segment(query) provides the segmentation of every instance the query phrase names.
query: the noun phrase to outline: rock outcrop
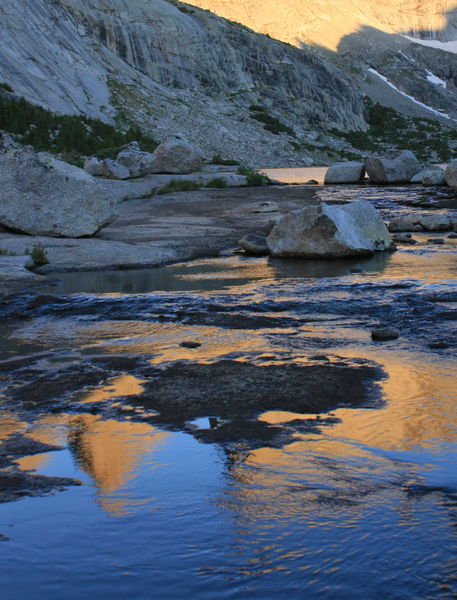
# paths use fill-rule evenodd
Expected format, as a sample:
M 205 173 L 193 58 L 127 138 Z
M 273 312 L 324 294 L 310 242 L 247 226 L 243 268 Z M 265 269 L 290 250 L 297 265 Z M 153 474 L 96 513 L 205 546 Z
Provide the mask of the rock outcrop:
M 33 235 L 64 237 L 79 237 L 92 235 L 115 218 L 117 201 L 109 190 L 96 184 L 95 180 L 83 170 L 58 160 L 44 153 L 36 153 L 31 149 L 12 143 L 8 136 L 4 136 L 0 141 L 0 179 L 3 183 L 0 187 L 0 224 L 12 230 Z
M 368 176 L 373 183 L 387 184 L 400 183 L 408 183 L 414 175 L 421 170 L 421 165 L 413 153 L 407 150 L 401 151 L 393 150 L 385 153 L 385 154 L 368 158 L 365 165 Z
M 363 180 L 365 173 L 365 166 L 363 162 L 350 161 L 352 162 L 337 163 L 330 166 L 326 173 L 324 181 L 325 184 L 342 184 L 359 183 Z
M 279 257 L 327 258 L 346 257 L 371 254 L 376 251 L 389 250 L 393 247 L 392 239 L 380 215 L 372 205 L 366 201 L 362 200 L 344 205 L 328 205 L 324 203 L 299 210 L 293 211 L 282 217 L 274 227 L 267 239 L 268 247 L 272 256 Z

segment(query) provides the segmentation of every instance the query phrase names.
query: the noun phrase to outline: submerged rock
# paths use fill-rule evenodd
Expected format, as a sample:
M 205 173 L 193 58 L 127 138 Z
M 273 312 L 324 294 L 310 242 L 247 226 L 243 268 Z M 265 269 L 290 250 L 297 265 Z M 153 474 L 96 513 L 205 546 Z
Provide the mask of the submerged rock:
M 274 227 L 267 239 L 268 248 L 273 256 L 280 257 L 328 258 L 345 257 L 374 253 L 376 251 L 387 250 L 393 247 L 392 239 L 380 215 L 370 203 L 362 200 L 355 202 L 338 206 L 323 204 L 293 211 L 282 217 Z
M 363 162 L 352 161 L 352 162 L 337 163 L 330 166 L 325 176 L 324 183 L 327 184 L 341 184 L 358 183 L 363 180 L 365 173 L 365 166 Z
M 389 184 L 394 183 L 406 183 L 410 182 L 411 178 L 421 170 L 421 165 L 413 153 L 407 150 L 400 151 L 396 150 L 391 150 L 382 155 L 370 157 L 366 160 L 365 167 L 368 175 L 371 181 L 375 183 Z
M 92 176 L 77 167 L 60 161 L 45 153 L 37 153 L 31 148 L 12 143 L 7 135 L 0 139 L 0 179 L 2 183 L 0 190 L 0 225 L 26 234 L 62 237 L 79 237 L 92 235 L 116 217 L 117 200 L 107 189 L 97 185 Z
M 399 331 L 393 328 L 378 328 L 371 331 L 371 336 L 374 341 L 385 341 L 398 339 L 400 334 Z
M 261 235 L 253 234 L 248 234 L 238 241 L 242 249 L 248 254 L 257 255 L 259 256 L 268 254 L 269 250 L 267 244 L 266 237 Z

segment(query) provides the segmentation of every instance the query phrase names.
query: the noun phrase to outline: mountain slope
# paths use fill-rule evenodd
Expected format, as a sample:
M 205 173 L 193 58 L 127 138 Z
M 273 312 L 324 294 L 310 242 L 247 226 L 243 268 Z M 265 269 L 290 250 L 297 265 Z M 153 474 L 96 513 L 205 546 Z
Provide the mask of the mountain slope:
M 212 10 L 219 15 L 242 23 L 255 30 L 300 47 L 306 44 L 319 48 L 324 57 L 355 77 L 365 92 L 374 99 L 412 116 L 425 116 L 446 122 L 445 115 L 457 120 L 457 58 L 451 53 L 457 51 L 457 4 L 455 0 L 356 0 L 265 0 L 260 3 L 253 0 L 193 0 L 190 4 Z M 385 78 L 375 77 L 370 69 L 377 71 Z
M 302 51 L 251 31 L 201 10 L 165 0 L 20 0 L 4 0 L 0 6 L 0 80 L 11 85 L 15 93 L 57 112 L 72 114 L 84 114 L 110 122 L 138 123 L 159 140 L 172 133 L 181 132 L 202 145 L 209 154 L 217 152 L 251 163 L 270 164 L 306 161 L 306 156 L 293 140 L 305 137 L 320 126 L 347 129 L 365 128 L 361 98 L 351 79 L 332 64 L 327 64 L 311 50 Z M 280 125 L 277 135 L 265 129 L 261 119 L 255 120 L 250 105 L 261 105 L 262 113 L 253 113 Z

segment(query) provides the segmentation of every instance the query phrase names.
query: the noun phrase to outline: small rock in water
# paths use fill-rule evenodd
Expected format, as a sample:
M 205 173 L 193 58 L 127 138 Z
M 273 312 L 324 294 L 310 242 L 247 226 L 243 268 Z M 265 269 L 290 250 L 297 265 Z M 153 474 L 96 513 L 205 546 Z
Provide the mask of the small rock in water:
M 363 273 L 363 271 L 362 269 L 357 267 L 354 267 L 350 269 L 350 273 L 355 274 L 359 274 Z
M 9 537 L 3 534 L 0 534 L 0 542 L 7 541 L 11 540 L 10 539 Z
M 181 345 L 179 346 L 186 348 L 194 349 L 200 347 L 202 344 L 199 342 L 191 340 L 185 340 L 179 344 Z
M 410 244 L 410 245 L 418 243 L 417 242 L 417 240 L 413 239 L 410 233 L 399 233 L 401 234 L 397 234 L 393 235 L 393 239 L 395 243 L 406 244 Z
M 398 330 L 391 328 L 378 328 L 371 331 L 372 340 L 377 341 L 384 341 L 398 339 L 399 335 L 400 335 Z
M 433 342 L 432 341 L 429 345 L 429 348 L 434 349 L 446 349 L 450 347 L 450 344 L 447 342 L 443 340 L 437 340 Z
M 450 233 L 447 237 L 447 238 L 452 239 L 457 239 L 457 233 L 455 232 Z
M 305 184 L 306 185 L 318 185 L 318 181 L 314 179 L 309 179 L 311 180 L 306 181 Z
M 426 240 L 428 241 L 426 242 L 434 244 L 441 245 L 445 243 L 445 240 L 442 238 L 430 238 Z

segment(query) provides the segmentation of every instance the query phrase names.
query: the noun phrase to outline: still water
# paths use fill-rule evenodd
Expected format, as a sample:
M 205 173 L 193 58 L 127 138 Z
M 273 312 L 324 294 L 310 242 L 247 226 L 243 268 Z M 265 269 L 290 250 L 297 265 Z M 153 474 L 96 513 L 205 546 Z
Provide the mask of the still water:
M 315 361 L 370 360 L 385 372 L 377 384 L 378 402 L 362 407 L 348 405 L 320 415 L 266 409 L 257 421 L 294 430 L 284 444 L 258 444 L 248 438 L 207 443 L 197 434 L 218 426 L 212 413 L 175 427 L 154 419 L 154 408 L 140 402 L 148 377 L 127 365 L 109 379 L 81 387 L 65 397 L 60 409 L 20 410 L 7 400 L 11 388 L 4 388 L 4 409 L 0 414 L 0 440 L 21 431 L 41 442 L 61 446 L 63 450 L 19 458 L 19 468 L 53 476 L 73 477 L 84 483 L 57 493 L 0 505 L 0 532 L 11 539 L 0 543 L 2 599 L 74 600 L 84 597 L 96 599 L 304 599 L 449 599 L 457 597 L 457 364 L 455 352 L 457 299 L 455 240 L 439 246 L 426 242 L 430 235 L 417 235 L 418 245 L 369 259 L 327 263 L 230 257 L 210 259 L 149 271 L 58 275 L 62 282 L 44 291 L 65 299 L 61 303 L 35 307 L 19 320 L 11 315 L 1 323 L 1 360 L 29 354 L 35 368 L 53 370 L 96 354 L 112 356 L 143 355 L 155 367 L 192 362 L 211 366 L 224 357 L 239 362 L 274 361 L 307 365 Z M 400 339 L 375 345 L 369 329 L 382 323 L 400 328 Z M 179 345 L 186 338 L 202 344 L 193 350 Z M 438 340 L 447 342 L 437 349 L 429 346 Z M 300 430 L 299 423 L 314 425 Z

